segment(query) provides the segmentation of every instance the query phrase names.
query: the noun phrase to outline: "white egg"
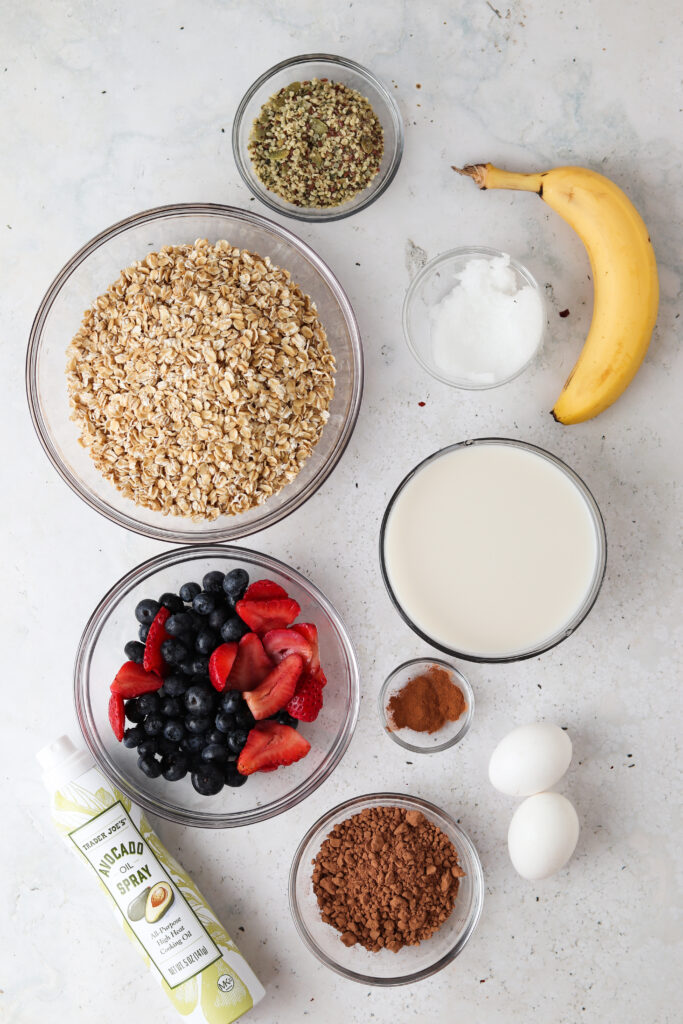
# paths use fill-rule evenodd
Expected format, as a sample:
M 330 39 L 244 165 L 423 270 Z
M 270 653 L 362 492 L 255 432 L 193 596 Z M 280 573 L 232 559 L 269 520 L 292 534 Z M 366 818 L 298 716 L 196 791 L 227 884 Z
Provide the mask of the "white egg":
M 517 809 L 510 823 L 508 834 L 508 846 L 510 858 L 515 869 L 523 877 L 530 880 L 537 880 L 545 878 L 560 870 L 572 856 L 579 837 L 579 821 L 575 808 L 567 798 L 555 792 L 545 792 L 528 797 Z
M 558 726 L 550 723 L 537 722 L 514 729 L 503 738 L 493 752 L 489 765 L 489 777 L 493 786 L 501 792 L 514 796 L 529 796 L 551 788 L 562 778 L 570 764 L 572 753 L 572 743 L 567 733 Z

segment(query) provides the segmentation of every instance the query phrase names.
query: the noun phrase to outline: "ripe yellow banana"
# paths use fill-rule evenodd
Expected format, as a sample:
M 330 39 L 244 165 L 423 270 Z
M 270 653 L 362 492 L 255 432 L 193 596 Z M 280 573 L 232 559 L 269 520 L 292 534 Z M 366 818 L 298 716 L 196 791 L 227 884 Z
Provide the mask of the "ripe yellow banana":
M 586 168 L 569 166 L 531 174 L 507 172 L 487 163 L 453 169 L 472 178 L 482 189 L 501 188 L 535 192 L 574 228 L 586 247 L 591 265 L 594 284 L 594 306 L 591 326 L 582 351 L 552 411 L 556 420 L 566 425 L 593 418 L 613 403 L 631 382 L 647 351 L 657 314 L 659 290 L 655 257 L 646 226 L 632 203 L 620 188 L 607 178 Z

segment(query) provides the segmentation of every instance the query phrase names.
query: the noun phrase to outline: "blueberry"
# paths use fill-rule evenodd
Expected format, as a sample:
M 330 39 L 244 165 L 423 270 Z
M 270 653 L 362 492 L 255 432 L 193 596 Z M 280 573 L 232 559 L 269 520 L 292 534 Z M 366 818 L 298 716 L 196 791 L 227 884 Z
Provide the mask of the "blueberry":
M 202 686 L 192 685 L 185 695 L 185 706 L 190 713 L 200 715 L 207 715 L 213 710 L 215 699 L 209 689 Z
M 296 728 L 299 724 L 298 720 L 289 714 L 285 709 L 281 709 L 272 716 L 271 717 L 272 720 L 280 724 Z
M 238 709 L 242 707 L 244 702 L 241 691 L 236 690 L 227 690 L 221 695 L 220 702 L 221 710 L 231 713 L 235 713 Z
M 140 710 L 138 702 L 138 698 L 131 698 L 125 702 L 125 715 L 132 723 L 138 723 L 142 721 L 146 713 Z
M 160 708 L 160 698 L 156 692 L 144 694 L 137 698 L 137 705 L 139 710 L 143 716 L 157 713 Z
M 193 659 L 188 658 L 180 664 L 179 668 L 183 674 L 190 677 L 194 675 L 193 664 Z M 188 687 L 190 684 L 188 681 Z
M 228 608 L 223 605 L 216 608 L 208 617 L 208 626 L 214 631 L 219 632 L 224 623 L 230 616 L 230 612 Z
M 181 597 L 171 592 L 162 594 L 159 600 L 159 604 L 163 607 L 167 608 L 172 614 L 184 611 L 184 603 Z
M 180 750 L 192 754 L 197 754 L 202 750 L 205 744 L 205 737 L 201 734 L 188 734 L 180 741 Z
M 165 755 L 171 754 L 177 752 L 179 749 L 179 745 L 178 741 L 172 740 L 162 735 L 163 736 L 158 737 L 158 753 Z
M 179 697 L 169 697 L 167 696 L 162 699 L 160 707 L 160 711 L 163 716 L 167 718 L 175 718 L 180 717 L 184 714 L 183 699 Z
M 158 752 L 158 743 L 157 738 L 147 736 L 142 742 L 138 744 L 138 754 L 142 757 L 149 757 Z
M 137 664 L 142 664 L 144 655 L 144 644 L 134 640 L 127 643 L 124 648 L 124 653 L 127 659 L 136 663 Z
M 197 734 L 204 733 L 211 727 L 211 721 L 209 717 L 190 714 L 185 717 L 185 726 L 190 733 Z
M 189 582 L 180 587 L 179 591 L 179 595 L 182 600 L 187 603 L 191 603 L 196 596 L 200 593 L 201 588 L 196 582 Z
M 140 624 L 146 625 L 150 625 L 160 610 L 160 606 L 158 602 L 148 599 L 144 599 L 137 604 L 135 611 L 135 616 Z
M 176 673 L 165 678 L 163 686 L 165 693 L 170 697 L 178 697 L 185 693 L 189 684 L 187 679 L 181 674 Z
M 139 638 L 140 642 L 144 645 L 147 639 L 148 634 L 150 626 L 146 624 L 140 625 L 138 633 Z
M 219 766 L 210 763 L 206 763 L 192 773 L 191 778 L 192 784 L 196 791 L 201 795 L 213 795 L 218 793 L 223 788 L 224 782 L 224 772 Z
M 214 611 L 218 603 L 216 594 L 202 591 L 193 599 L 192 606 L 193 610 L 202 616 L 207 616 Z
M 253 714 L 245 702 L 237 711 L 235 716 L 237 725 L 242 728 L 248 730 L 253 727 L 255 720 Z
M 236 718 L 233 713 L 224 711 L 219 711 L 215 719 L 216 729 L 223 733 L 230 733 L 236 726 Z
M 157 778 L 161 773 L 161 768 L 159 762 L 151 755 L 138 757 L 138 766 L 145 775 L 150 778 Z
M 146 734 L 142 725 L 137 724 L 132 728 L 124 730 L 123 743 L 125 747 L 130 748 L 136 747 L 145 740 Z
M 163 730 L 163 734 L 165 738 L 174 742 L 175 743 L 179 743 L 186 734 L 185 727 L 181 719 L 175 718 L 170 718 L 165 724 Z
M 170 636 L 177 637 L 182 637 L 193 630 L 193 620 L 189 614 L 184 610 L 177 613 L 171 614 L 165 623 L 165 627 Z
M 226 762 L 228 752 L 224 745 L 213 743 L 205 746 L 201 753 L 201 760 L 215 762 Z
M 218 634 L 211 629 L 204 629 L 199 632 L 195 641 L 195 651 L 199 654 L 205 656 L 210 655 L 219 644 L 219 639 Z
M 164 725 L 164 720 L 161 714 L 155 712 L 147 715 L 144 721 L 143 725 L 145 733 L 149 736 L 156 736 L 162 732 Z
M 164 777 L 167 781 L 178 781 L 186 776 L 188 769 L 188 761 L 186 755 L 180 753 L 167 755 L 162 759 L 161 770 Z
M 175 665 L 184 661 L 188 655 L 188 650 L 185 644 L 179 639 L 172 636 L 163 641 L 161 647 L 161 653 L 165 662 L 170 665 Z
M 208 671 L 209 659 L 202 655 L 197 655 L 192 660 L 193 670 L 193 674 L 201 677 L 205 679 L 208 677 Z
M 249 627 L 237 616 L 230 616 L 222 625 L 220 631 L 221 639 L 225 642 L 237 642 L 249 631 Z
M 223 581 L 225 577 L 225 574 L 219 571 L 211 571 L 204 576 L 202 582 L 203 591 L 221 594 L 223 593 Z
M 239 600 L 243 597 L 249 583 L 249 574 L 243 569 L 238 568 L 230 571 L 226 574 L 222 584 L 224 592 L 234 605 Z
M 209 731 L 205 734 L 205 739 L 207 744 L 220 744 L 225 746 L 227 738 L 225 734 L 216 728 Z
M 247 742 L 248 734 L 246 730 L 242 729 L 236 729 L 227 735 L 227 743 L 229 748 L 235 753 L 239 753 Z
M 234 764 L 229 762 L 225 768 L 225 775 L 224 773 L 225 783 L 229 786 L 235 788 L 242 786 L 247 780 L 248 776 L 244 775 L 239 772 Z

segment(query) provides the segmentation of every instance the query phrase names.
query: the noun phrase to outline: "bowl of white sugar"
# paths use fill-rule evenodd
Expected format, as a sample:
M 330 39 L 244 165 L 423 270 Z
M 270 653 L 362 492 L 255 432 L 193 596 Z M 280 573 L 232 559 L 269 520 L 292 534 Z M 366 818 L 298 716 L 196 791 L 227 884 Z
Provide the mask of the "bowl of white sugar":
M 410 285 L 404 302 L 403 321 L 407 343 L 418 362 L 435 378 L 451 386 L 467 389 L 486 389 L 510 382 L 532 363 L 542 346 L 545 332 L 546 314 L 544 299 L 538 284 L 529 271 L 509 254 L 487 247 L 457 248 L 440 255 L 426 264 Z

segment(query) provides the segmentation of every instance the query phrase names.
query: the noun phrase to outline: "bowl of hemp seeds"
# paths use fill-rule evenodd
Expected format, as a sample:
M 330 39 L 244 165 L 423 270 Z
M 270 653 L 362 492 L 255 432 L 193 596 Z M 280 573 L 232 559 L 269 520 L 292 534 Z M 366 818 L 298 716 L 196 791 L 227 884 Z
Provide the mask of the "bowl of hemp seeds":
M 260 76 L 247 91 L 238 108 L 233 125 L 233 150 L 238 170 L 251 192 L 273 211 L 307 221 L 340 220 L 370 205 L 386 190 L 398 170 L 403 150 L 403 123 L 398 106 L 385 85 L 368 70 L 346 58 L 324 54 L 310 54 L 283 61 Z

